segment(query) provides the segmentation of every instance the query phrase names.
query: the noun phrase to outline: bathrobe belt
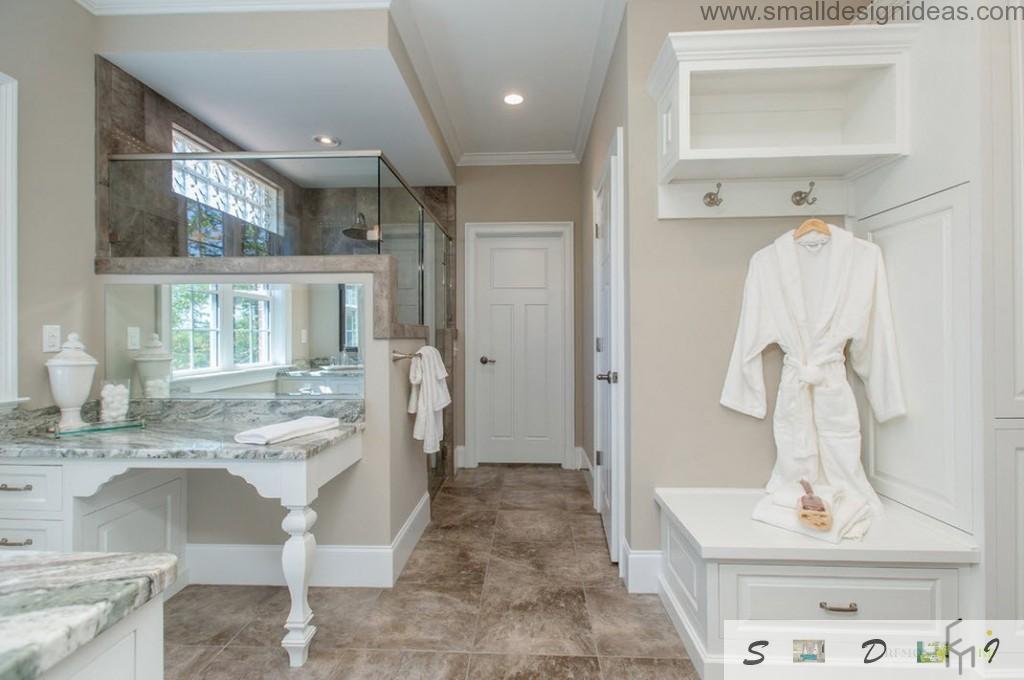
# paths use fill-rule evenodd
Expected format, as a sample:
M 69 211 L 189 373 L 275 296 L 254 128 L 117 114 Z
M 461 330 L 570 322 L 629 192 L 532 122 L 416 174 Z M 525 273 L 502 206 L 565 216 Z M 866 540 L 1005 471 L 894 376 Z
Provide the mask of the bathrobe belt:
M 845 364 L 845 354 L 837 351 L 802 362 L 790 354 L 784 355 L 783 365 L 794 373 L 798 383 L 797 389 L 793 391 L 788 410 L 796 429 L 796 440 L 803 457 L 815 456 L 818 452 L 818 443 L 817 430 L 814 420 L 813 394 L 814 388 L 823 384 L 826 377 L 823 367 L 834 363 Z

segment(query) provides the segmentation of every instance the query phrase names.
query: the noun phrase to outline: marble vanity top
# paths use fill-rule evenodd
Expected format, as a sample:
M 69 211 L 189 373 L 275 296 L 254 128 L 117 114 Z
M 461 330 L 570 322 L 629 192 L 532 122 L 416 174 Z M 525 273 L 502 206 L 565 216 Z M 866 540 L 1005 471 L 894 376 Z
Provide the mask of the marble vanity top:
M 135 553 L 57 553 L 24 551 L 20 552 L 0 552 L 0 680 L 29 680 L 37 677 L 162 592 L 176 579 L 177 556 L 170 554 Z
M 189 422 L 172 421 L 149 423 L 143 429 L 129 429 L 65 436 L 59 439 L 45 433 L 17 435 L 7 439 L 0 439 L 0 458 L 86 458 L 90 459 L 151 458 L 225 460 L 304 460 L 312 457 L 336 443 L 354 436 L 363 430 L 363 423 L 342 423 L 340 428 L 293 439 L 276 444 L 264 446 L 236 443 L 233 438 L 236 433 L 252 428 L 254 424 L 217 421 Z

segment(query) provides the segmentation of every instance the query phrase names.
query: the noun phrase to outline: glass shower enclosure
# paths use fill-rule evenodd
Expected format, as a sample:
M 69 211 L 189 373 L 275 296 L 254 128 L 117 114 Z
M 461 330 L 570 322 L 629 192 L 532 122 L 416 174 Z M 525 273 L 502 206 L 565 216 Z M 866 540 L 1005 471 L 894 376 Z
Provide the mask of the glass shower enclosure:
M 98 255 L 108 257 L 269 257 L 289 255 L 393 255 L 398 263 L 398 322 L 423 325 L 429 328 L 428 343 L 437 346 L 452 374 L 454 335 L 454 250 L 452 238 L 380 151 L 250 152 L 189 152 L 186 143 L 173 153 L 110 155 L 106 177 L 100 178 L 97 200 Z M 442 483 L 452 455 L 452 408 L 445 415 L 446 441 L 429 462 L 431 494 Z

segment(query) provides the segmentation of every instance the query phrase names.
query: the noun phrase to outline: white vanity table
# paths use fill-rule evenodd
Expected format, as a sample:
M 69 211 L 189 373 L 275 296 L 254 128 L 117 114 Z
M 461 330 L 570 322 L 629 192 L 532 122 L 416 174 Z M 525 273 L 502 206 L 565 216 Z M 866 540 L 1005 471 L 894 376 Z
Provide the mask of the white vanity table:
M 144 429 L 110 431 L 55 439 L 44 435 L 24 436 L 0 443 L 0 534 L 11 544 L 43 550 L 132 550 L 133 539 L 144 541 L 148 532 L 173 548 L 184 529 L 180 524 L 185 469 L 222 469 L 249 482 L 263 497 L 277 499 L 289 511 L 281 525 L 289 536 L 282 549 L 283 574 L 293 600 L 282 645 L 288 651 L 292 667 L 304 665 L 316 630 L 306 595 L 316 542 L 311 530 L 318 516 L 310 506 L 323 486 L 362 459 L 361 424 L 343 424 L 341 428 L 268 446 L 239 445 L 231 438 L 240 428 L 224 422 L 174 422 L 150 424 Z

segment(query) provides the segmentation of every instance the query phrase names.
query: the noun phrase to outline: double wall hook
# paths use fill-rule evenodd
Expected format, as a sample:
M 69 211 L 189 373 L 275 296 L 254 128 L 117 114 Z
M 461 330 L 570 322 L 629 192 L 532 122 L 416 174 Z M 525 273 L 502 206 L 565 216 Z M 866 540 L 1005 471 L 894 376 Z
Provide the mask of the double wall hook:
M 724 202 L 720 195 L 720 192 L 722 185 L 721 181 L 716 184 L 716 189 L 714 192 L 710 192 L 705 193 L 702 200 L 705 206 L 710 207 L 718 207 Z
M 798 190 L 792 193 L 791 198 L 791 202 L 796 206 L 812 205 L 817 202 L 817 197 L 811 197 L 815 186 L 815 181 L 810 181 L 808 189 L 806 191 L 802 190 Z

